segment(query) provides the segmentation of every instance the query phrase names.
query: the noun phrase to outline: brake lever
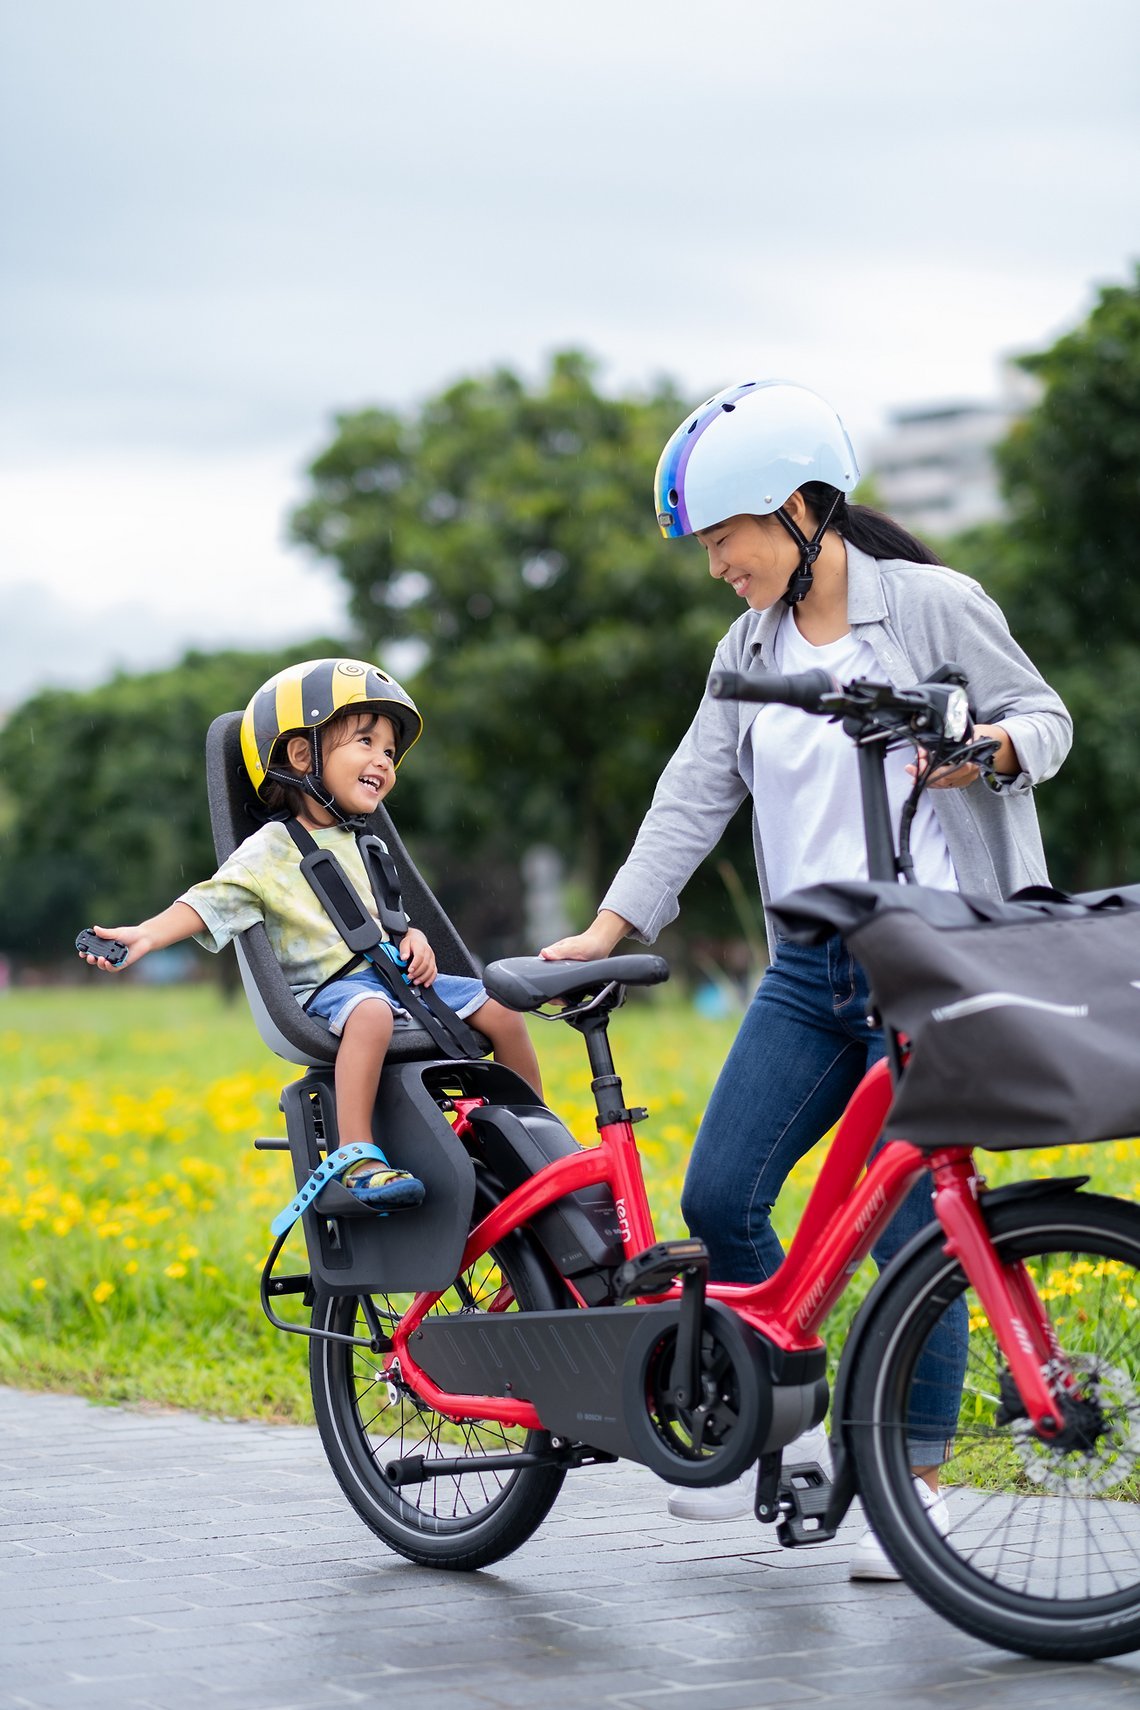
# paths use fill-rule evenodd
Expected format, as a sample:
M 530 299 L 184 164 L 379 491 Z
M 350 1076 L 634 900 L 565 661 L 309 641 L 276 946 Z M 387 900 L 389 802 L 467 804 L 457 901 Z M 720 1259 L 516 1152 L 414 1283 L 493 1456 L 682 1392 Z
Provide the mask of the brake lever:
M 935 771 L 970 764 L 977 765 L 982 773 L 992 768 L 992 764 L 1000 748 L 1000 742 L 993 738 L 984 738 L 955 746 L 943 754 L 935 744 L 923 743 L 928 757 L 924 773 L 927 778 Z

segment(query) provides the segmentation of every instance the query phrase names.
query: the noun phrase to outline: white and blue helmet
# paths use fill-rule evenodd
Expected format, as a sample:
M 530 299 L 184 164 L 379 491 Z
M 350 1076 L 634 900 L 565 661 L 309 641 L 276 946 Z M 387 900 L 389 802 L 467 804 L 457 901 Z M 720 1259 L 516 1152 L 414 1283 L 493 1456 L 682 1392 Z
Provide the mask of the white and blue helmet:
M 697 408 L 673 433 L 662 452 L 655 478 L 655 510 L 659 527 L 666 538 L 684 537 L 740 514 L 761 515 L 777 513 L 793 492 L 810 482 L 822 482 L 846 495 L 856 486 L 860 474 L 853 448 L 837 412 L 823 399 L 805 387 L 785 380 L 750 381 L 724 389 Z

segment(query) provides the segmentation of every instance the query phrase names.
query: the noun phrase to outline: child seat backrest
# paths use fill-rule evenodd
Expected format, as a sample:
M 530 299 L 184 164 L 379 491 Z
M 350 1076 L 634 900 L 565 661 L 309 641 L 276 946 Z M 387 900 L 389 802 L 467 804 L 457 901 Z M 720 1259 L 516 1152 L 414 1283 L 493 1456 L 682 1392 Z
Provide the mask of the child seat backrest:
M 337 1041 L 322 1021 L 306 1015 L 297 1002 L 272 951 L 264 927 L 259 924 L 240 934 L 234 943 L 243 985 L 264 1044 L 288 1062 L 313 1066 L 335 1061 Z M 240 756 L 240 710 L 216 717 L 208 730 L 206 742 L 207 785 L 214 845 L 219 864 L 256 829 L 264 816 Z M 382 804 L 370 817 L 370 827 L 387 845 L 400 873 L 403 899 L 409 919 L 425 933 L 434 950 L 440 972 L 479 977 L 480 970 L 458 933 L 415 866 Z M 438 1048 L 424 1031 L 415 1026 L 396 1028 L 386 1057 L 388 1061 L 438 1057 Z

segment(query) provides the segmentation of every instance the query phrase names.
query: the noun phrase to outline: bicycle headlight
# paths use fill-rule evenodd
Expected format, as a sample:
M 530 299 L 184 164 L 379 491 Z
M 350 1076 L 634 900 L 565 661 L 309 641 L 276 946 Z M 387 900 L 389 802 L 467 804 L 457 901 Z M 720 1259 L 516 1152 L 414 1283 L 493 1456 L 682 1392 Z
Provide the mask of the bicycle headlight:
M 960 687 L 953 687 L 947 697 L 944 716 L 944 729 L 947 738 L 955 742 L 961 741 L 965 735 L 970 723 L 967 691 Z

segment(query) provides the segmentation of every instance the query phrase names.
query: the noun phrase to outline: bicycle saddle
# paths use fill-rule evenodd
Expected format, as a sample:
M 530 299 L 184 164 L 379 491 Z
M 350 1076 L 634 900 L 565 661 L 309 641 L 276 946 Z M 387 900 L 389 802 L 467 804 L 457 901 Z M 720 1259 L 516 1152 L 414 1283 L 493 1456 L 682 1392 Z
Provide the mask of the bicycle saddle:
M 664 982 L 669 976 L 668 965 L 661 957 L 645 954 L 631 954 L 589 961 L 548 961 L 538 957 L 513 957 L 492 962 L 485 967 L 482 977 L 485 988 L 492 996 L 509 1008 L 519 1011 L 535 1010 L 552 1001 L 580 1002 L 595 995 L 610 983 L 646 986 Z

